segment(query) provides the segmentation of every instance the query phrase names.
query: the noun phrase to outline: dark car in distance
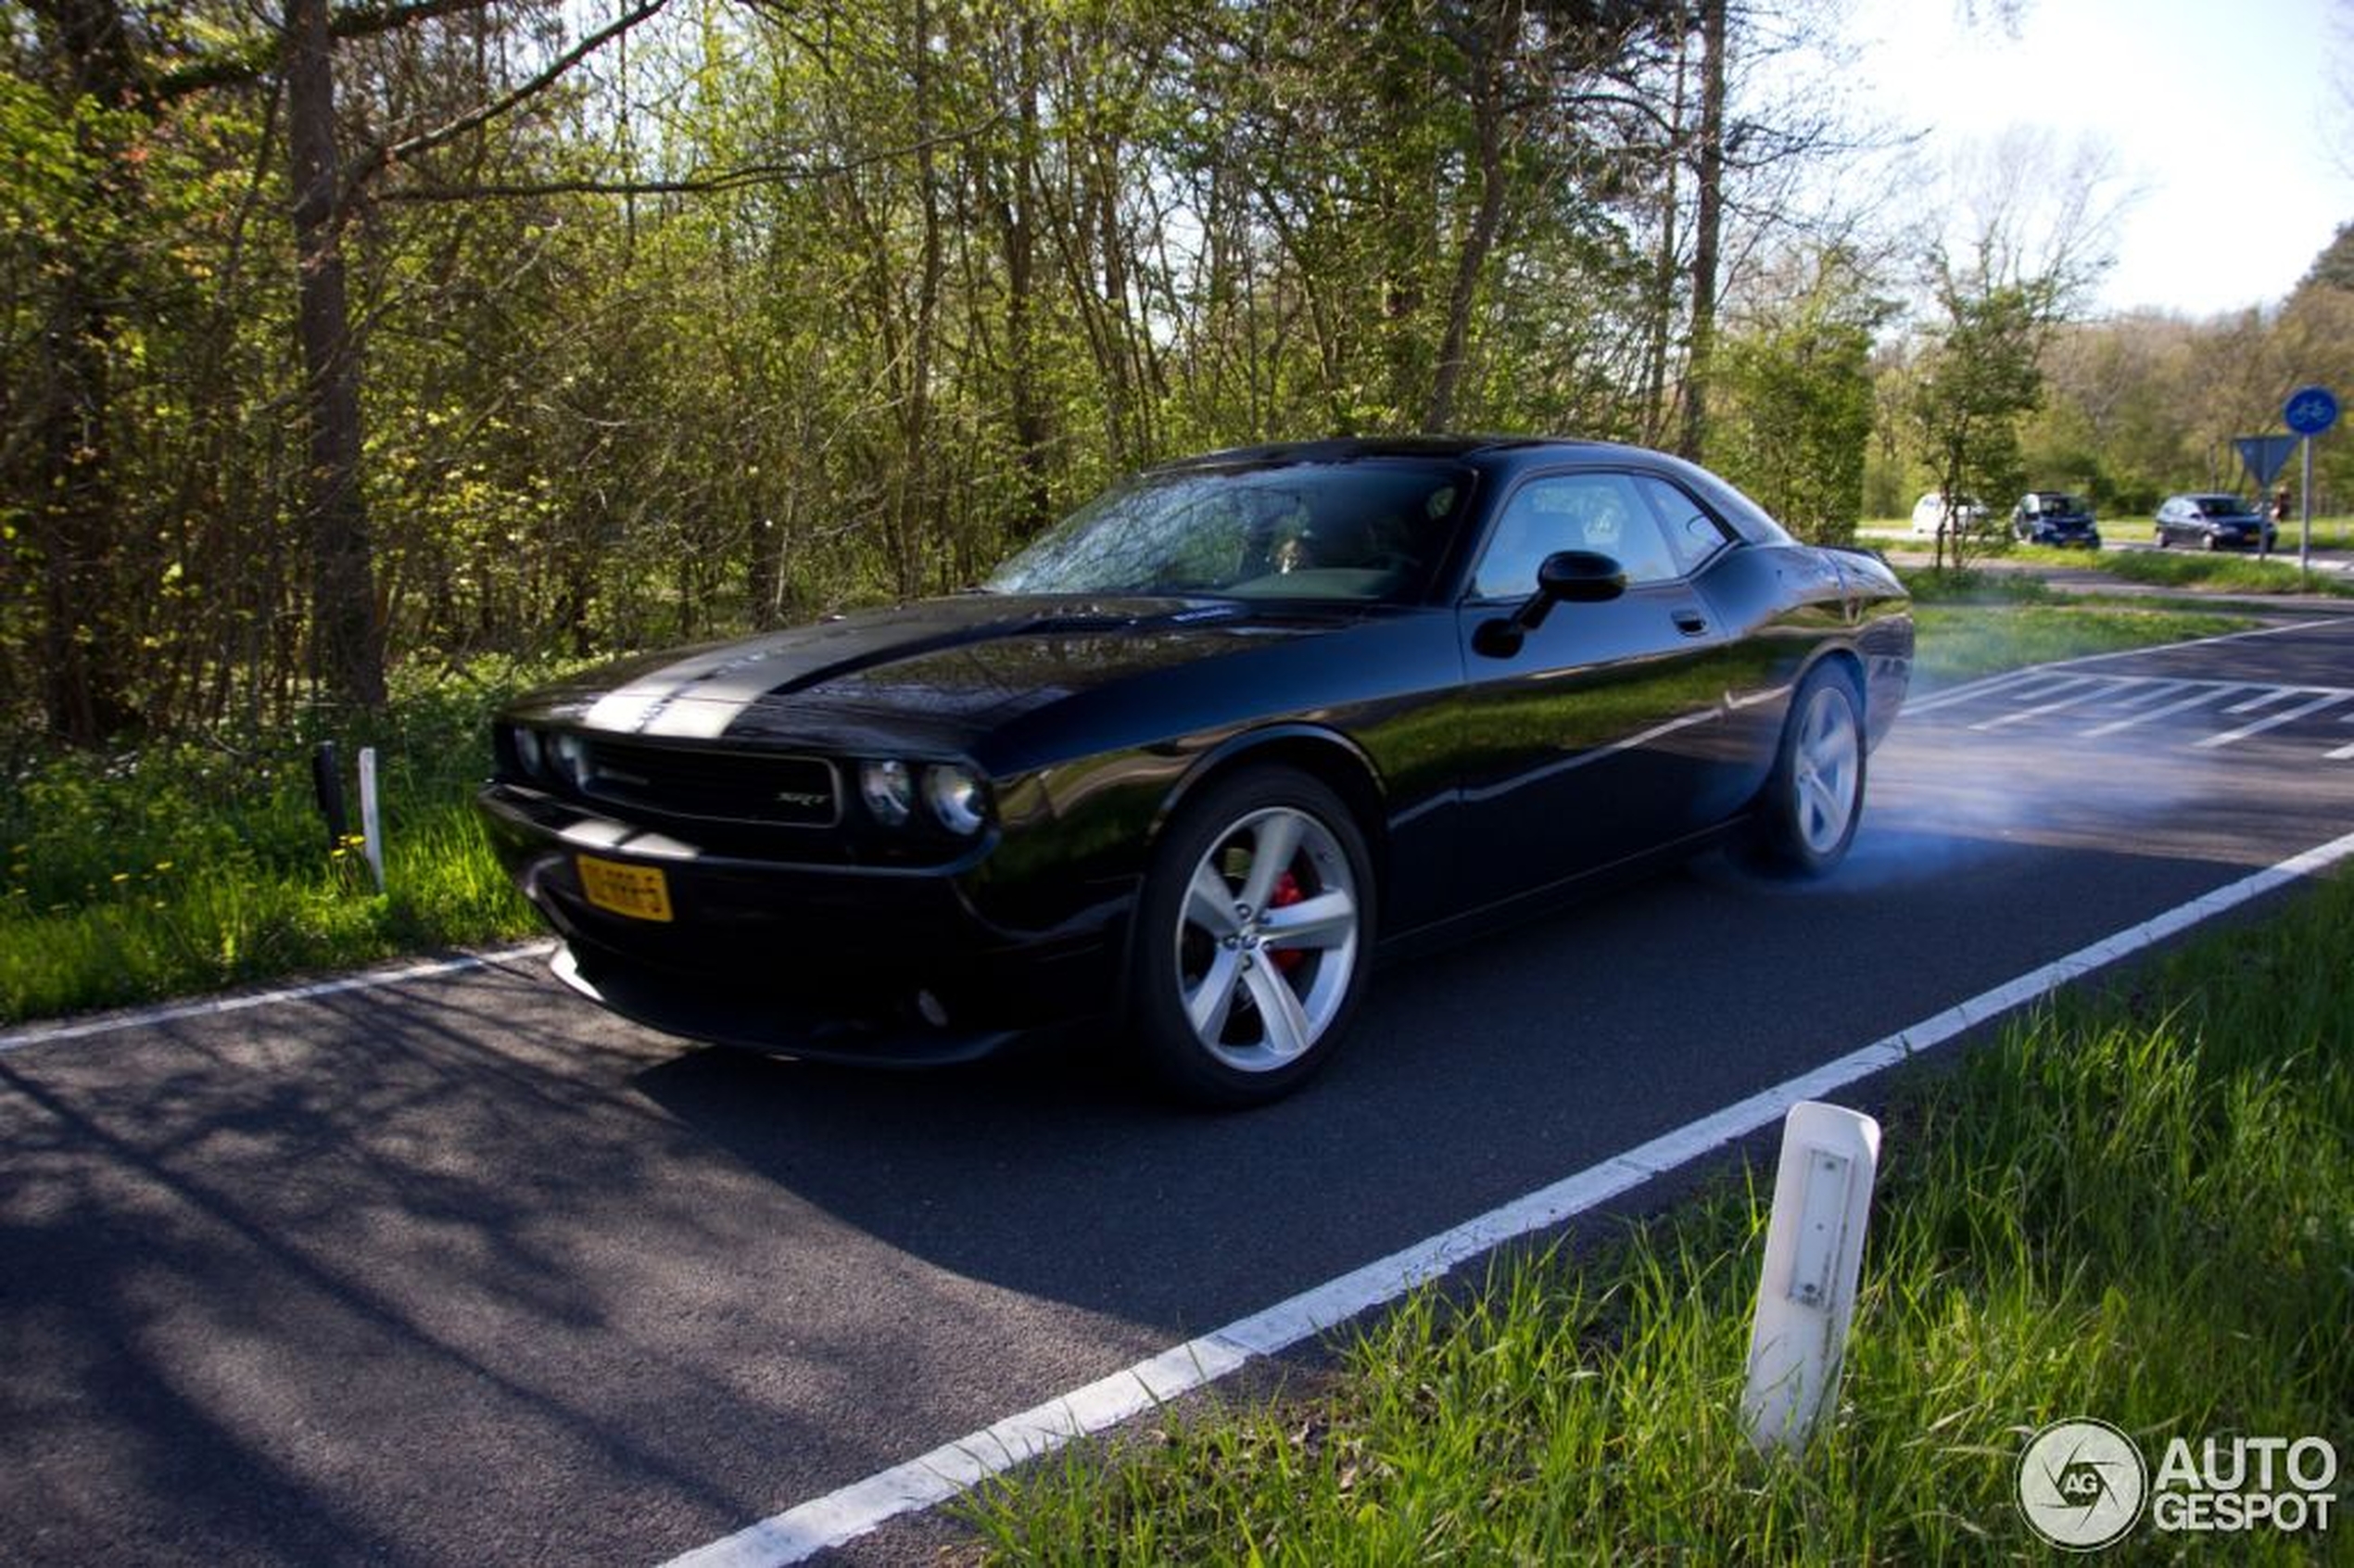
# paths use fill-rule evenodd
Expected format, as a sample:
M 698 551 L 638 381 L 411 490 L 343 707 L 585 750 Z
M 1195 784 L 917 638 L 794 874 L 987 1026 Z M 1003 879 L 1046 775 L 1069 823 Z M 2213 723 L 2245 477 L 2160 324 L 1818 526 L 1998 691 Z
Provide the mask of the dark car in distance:
M 1753 503 L 1703 469 L 1640 449 L 1557 439 L 1345 439 L 1231 450 L 1153 469 L 1116 487 L 1017 553 L 977 590 L 619 664 L 521 697 L 495 718 L 496 775 L 479 799 L 502 861 L 563 940 L 556 972 L 618 1013 L 681 1036 L 797 1056 L 893 1065 L 958 1061 L 1057 1025 L 1107 1025 L 1180 1093 L 1208 1103 L 1247 1104 L 1288 1091 L 1332 1055 L 1382 958 L 1473 933 L 1738 834 L 1761 858 L 1801 874 L 1829 870 L 1856 832 L 1869 750 L 1890 728 L 1907 689 L 1915 637 L 1904 588 L 1876 555 L 1801 545 Z
M 2154 533 L 2157 546 L 2162 549 L 2180 543 L 2208 550 L 2255 548 L 2272 549 L 2276 541 L 2276 526 L 2241 497 L 2228 493 L 2196 493 L 2172 496 L 2164 500 L 2156 512 Z
M 2100 549 L 2101 538 L 2091 505 L 2083 498 L 2065 492 L 2042 490 L 2025 494 L 2011 512 L 2012 534 L 2019 541 L 2053 547 Z

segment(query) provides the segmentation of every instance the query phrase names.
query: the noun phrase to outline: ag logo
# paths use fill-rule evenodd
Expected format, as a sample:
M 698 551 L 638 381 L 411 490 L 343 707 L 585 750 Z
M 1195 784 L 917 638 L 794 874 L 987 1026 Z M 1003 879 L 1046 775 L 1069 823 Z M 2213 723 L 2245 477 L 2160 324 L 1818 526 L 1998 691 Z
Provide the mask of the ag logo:
M 2095 1550 L 2121 1539 L 2139 1522 L 2147 1488 L 2147 1472 L 2138 1447 L 2120 1430 L 2103 1422 L 2082 1419 L 2055 1423 L 2033 1435 L 2021 1455 L 2016 1478 L 2021 1515 L 2034 1532 L 2051 1545 L 2071 1550 Z

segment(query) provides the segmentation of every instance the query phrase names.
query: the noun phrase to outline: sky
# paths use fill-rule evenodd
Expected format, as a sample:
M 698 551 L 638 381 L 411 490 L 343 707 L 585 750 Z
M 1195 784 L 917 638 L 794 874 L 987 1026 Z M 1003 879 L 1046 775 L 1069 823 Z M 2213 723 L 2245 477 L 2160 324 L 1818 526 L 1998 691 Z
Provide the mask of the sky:
M 2150 307 L 2197 318 L 2281 301 L 2354 210 L 2354 0 L 2027 0 L 2014 37 L 1987 17 L 1993 6 L 1980 0 L 1976 26 L 1964 23 L 1962 0 L 1856 0 L 1849 33 L 1865 48 L 1852 86 L 1895 124 L 1926 130 L 1930 159 L 1969 141 L 1989 142 L 2013 125 L 2042 126 L 2070 145 L 2090 134 L 2107 145 L 2129 199 L 2118 229 L 2117 263 L 2097 292 L 2096 306 L 2111 312 Z

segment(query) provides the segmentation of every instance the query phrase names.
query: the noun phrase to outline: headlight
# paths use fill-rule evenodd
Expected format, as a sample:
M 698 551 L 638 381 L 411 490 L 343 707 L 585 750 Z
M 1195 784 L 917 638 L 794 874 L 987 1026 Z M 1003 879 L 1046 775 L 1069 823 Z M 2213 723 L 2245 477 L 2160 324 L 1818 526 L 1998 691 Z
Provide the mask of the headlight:
M 980 781 L 969 770 L 956 765 L 935 765 L 925 769 L 924 790 L 928 804 L 936 819 L 944 827 L 958 835 L 968 836 L 979 831 L 985 822 L 985 800 Z
M 538 732 L 526 726 L 516 726 L 511 731 L 511 741 L 514 754 L 522 770 L 526 776 L 536 778 L 541 776 L 545 762 L 543 747 Z
M 864 762 L 859 770 L 861 794 L 870 814 L 882 825 L 894 828 L 908 821 L 914 800 L 914 781 L 905 763 L 894 760 Z
M 585 788 L 588 772 L 586 742 L 577 735 L 568 732 L 557 732 L 548 743 L 557 774 L 576 788 Z

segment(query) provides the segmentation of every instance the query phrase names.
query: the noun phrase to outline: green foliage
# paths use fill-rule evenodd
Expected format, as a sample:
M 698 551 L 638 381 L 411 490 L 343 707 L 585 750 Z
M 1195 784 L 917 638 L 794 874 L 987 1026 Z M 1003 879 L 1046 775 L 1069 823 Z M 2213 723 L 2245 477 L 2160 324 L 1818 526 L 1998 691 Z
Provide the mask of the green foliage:
M 2354 597 L 2354 584 L 2339 574 L 2325 572 L 2300 575 L 2294 548 L 2265 560 L 2236 554 L 2142 551 L 2104 553 L 2099 567 L 2110 575 L 2132 581 L 2202 592 L 2279 594 L 2309 593 L 2333 597 Z
M 1711 464 L 1802 537 L 1817 543 L 1851 543 L 1863 511 L 1866 459 L 1875 411 L 1870 362 L 1873 327 L 1886 315 L 1886 308 L 1863 292 L 1848 260 L 1835 253 L 1824 259 L 1814 285 L 1788 310 L 1729 335 L 1718 347 L 1711 375 L 1715 405 L 1706 456 Z
M 1249 1402 L 1171 1410 L 1108 1453 L 1088 1445 L 984 1492 L 963 1509 L 991 1560 L 1052 1562 L 1929 1562 L 2044 1558 L 2015 1506 L 2014 1470 L 2026 1435 L 2050 1420 L 2094 1414 L 2142 1437 L 2335 1434 L 2354 1418 L 2354 1338 L 2336 1331 L 2354 1308 L 2354 969 L 2310 959 L 2354 944 L 2354 881 L 2342 877 L 2255 935 L 2235 931 L 2148 967 L 2129 993 L 2069 995 L 1943 1075 L 1920 1075 L 1896 1090 L 1841 1404 L 1801 1460 L 1762 1461 L 1736 1417 L 1770 1193 L 1735 1182 L 1583 1251 L 1504 1256 L 1468 1291 L 1426 1287 L 1349 1339 L 1329 1384 Z M 2266 1533 L 2236 1539 L 2234 1556 L 2259 1563 L 2304 1562 L 2316 1538 Z
M 1924 690 L 2002 670 L 2095 653 L 2113 652 L 2244 630 L 2259 623 L 2248 617 L 2121 604 L 1925 603 L 1916 610 L 1917 643 L 1915 680 Z
M 17 763 L 0 797 L 0 846 L 8 852 L 0 893 L 0 1020 L 190 993 L 307 968 L 345 966 L 420 949 L 520 937 L 535 923 L 490 854 L 471 796 L 489 769 L 486 718 L 498 701 L 559 668 L 491 660 L 437 677 L 410 665 L 386 716 L 365 729 L 333 724 L 316 714 L 283 734 L 220 734 L 108 753 L 61 752 Z M 330 846 L 311 790 L 310 750 L 321 738 L 338 740 L 348 780 L 361 744 L 378 748 L 389 893 L 377 896 L 352 844 Z
M 2013 284 L 1976 285 L 1947 276 L 1940 294 L 1946 319 L 1916 383 L 1909 411 L 1940 491 L 1950 497 L 1971 497 L 1999 512 L 2005 499 L 2025 488 L 2025 472 L 2019 450 L 2019 421 L 2040 403 L 2044 385 L 2040 357 L 2049 325 L 2045 304 L 2033 288 Z M 1959 529 L 1939 542 L 1953 547 L 1958 562 L 1975 537 Z

